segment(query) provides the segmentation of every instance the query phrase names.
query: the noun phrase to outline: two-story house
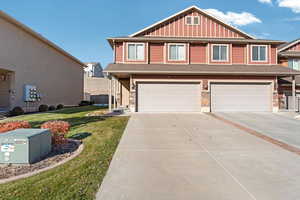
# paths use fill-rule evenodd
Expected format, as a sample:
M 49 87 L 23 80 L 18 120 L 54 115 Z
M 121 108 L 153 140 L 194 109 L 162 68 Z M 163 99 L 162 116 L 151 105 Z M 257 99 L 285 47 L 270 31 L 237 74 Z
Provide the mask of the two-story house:
M 283 66 L 291 69 L 300 71 L 300 39 L 297 39 L 290 42 L 283 44 L 278 47 L 278 63 Z M 285 77 L 287 78 L 280 79 L 279 82 L 279 93 L 282 97 L 282 101 L 280 105 L 280 107 L 284 109 L 293 110 L 294 108 L 293 104 L 292 89 L 292 81 L 291 77 Z M 296 96 L 300 96 L 300 78 L 298 75 L 296 78 Z M 300 106 L 299 102 L 297 100 L 297 104 L 296 107 Z
M 115 37 L 107 39 L 114 50 L 114 63 L 108 65 L 105 71 L 118 82 L 116 91 L 119 91 L 118 106 L 129 107 L 132 112 L 215 112 L 238 111 L 264 111 L 275 112 L 279 110 L 278 81 L 281 78 L 291 77 L 294 92 L 295 90 L 295 76 L 300 74 L 300 72 L 292 69 L 283 67 L 277 64 L 277 47 L 285 42 L 281 41 L 258 39 L 230 25 L 194 5 L 167 18 L 126 37 Z

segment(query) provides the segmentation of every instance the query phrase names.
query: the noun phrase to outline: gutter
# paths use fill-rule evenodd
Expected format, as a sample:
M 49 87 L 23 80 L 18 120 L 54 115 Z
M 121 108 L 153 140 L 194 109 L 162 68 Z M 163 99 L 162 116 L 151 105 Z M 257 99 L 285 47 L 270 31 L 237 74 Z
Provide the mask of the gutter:
M 195 74 L 210 75 L 214 74 L 223 75 L 233 75 L 231 74 L 238 75 L 279 75 L 285 76 L 296 75 L 300 75 L 300 72 L 289 72 L 285 73 L 277 72 L 218 72 L 214 71 L 214 72 L 209 71 L 197 72 L 177 71 L 134 71 L 124 70 L 120 71 L 108 70 L 104 70 L 104 72 L 109 73 L 120 73 L 124 74 L 128 73 L 135 74 Z

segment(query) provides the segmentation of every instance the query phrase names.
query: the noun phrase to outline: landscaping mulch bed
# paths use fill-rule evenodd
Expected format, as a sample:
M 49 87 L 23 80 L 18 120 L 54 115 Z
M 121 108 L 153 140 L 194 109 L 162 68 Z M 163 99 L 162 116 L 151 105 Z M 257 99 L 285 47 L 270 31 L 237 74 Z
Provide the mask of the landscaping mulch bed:
M 103 110 L 99 110 L 101 111 L 94 111 L 87 114 L 86 115 L 86 116 L 91 117 L 105 116 L 105 115 L 109 114 L 109 111 Z
M 47 157 L 40 161 L 39 162 L 28 165 L 0 165 L 0 180 L 23 174 L 24 174 L 38 170 L 48 167 L 57 163 L 69 157 L 75 153 L 78 148 L 80 144 L 80 142 L 78 141 L 68 140 L 66 144 L 58 145 L 57 145 L 53 147 L 51 152 L 47 155 Z

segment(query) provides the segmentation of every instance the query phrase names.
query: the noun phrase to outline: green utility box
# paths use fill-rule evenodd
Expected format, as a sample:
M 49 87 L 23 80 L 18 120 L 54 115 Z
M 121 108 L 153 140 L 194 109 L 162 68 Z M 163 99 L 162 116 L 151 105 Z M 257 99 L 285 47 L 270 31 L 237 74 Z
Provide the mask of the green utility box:
M 30 164 L 36 162 L 40 160 L 48 154 L 51 150 L 51 132 L 47 129 L 18 129 L 16 130 L 7 132 L 0 135 L 0 164 Z

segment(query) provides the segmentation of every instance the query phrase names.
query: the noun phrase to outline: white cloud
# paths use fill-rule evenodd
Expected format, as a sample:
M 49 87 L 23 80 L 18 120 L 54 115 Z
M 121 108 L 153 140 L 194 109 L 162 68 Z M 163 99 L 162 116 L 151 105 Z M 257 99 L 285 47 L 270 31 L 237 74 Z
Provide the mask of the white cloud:
M 281 7 L 290 8 L 293 12 L 298 13 L 300 13 L 300 0 L 277 0 L 278 6 Z
M 253 14 L 246 12 L 237 13 L 235 12 L 231 12 L 223 13 L 223 12 L 216 9 L 205 9 L 205 11 L 206 11 L 212 15 L 232 25 L 241 26 L 242 26 L 254 23 L 261 23 L 262 21 L 258 18 L 253 15 Z
M 291 22 L 300 21 L 300 17 L 298 15 L 297 17 L 289 18 L 283 20 L 283 21 L 287 21 Z
M 272 0 L 257 0 L 261 3 L 272 4 Z

